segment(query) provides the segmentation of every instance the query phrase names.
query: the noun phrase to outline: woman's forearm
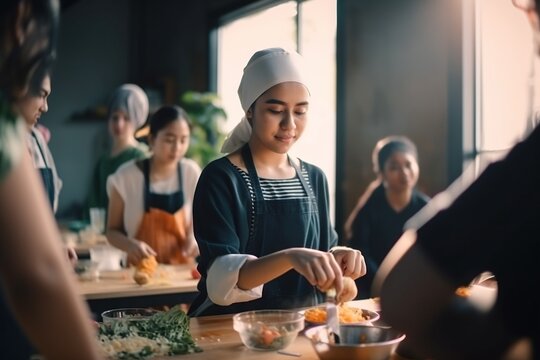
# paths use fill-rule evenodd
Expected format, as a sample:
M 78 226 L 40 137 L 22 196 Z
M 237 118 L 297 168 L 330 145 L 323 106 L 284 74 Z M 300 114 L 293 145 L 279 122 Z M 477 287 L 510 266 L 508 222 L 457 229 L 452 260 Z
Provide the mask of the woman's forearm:
M 134 240 L 128 237 L 122 232 L 118 230 L 112 229 L 107 229 L 106 234 L 107 240 L 114 246 L 124 251 L 129 252 L 133 245 Z
M 91 316 L 86 305 L 77 291 L 75 276 L 66 259 L 61 240 L 52 212 L 47 203 L 42 186 L 28 158 L 24 157 L 0 185 L 0 229 L 2 229 L 2 240 L 0 244 L 0 274 L 7 302 L 11 305 L 12 312 L 27 336 L 42 355 L 49 359 L 99 359 L 96 337 L 91 325 Z
M 238 280 L 238 287 L 245 290 L 254 288 L 262 284 L 264 284 L 278 277 L 293 268 L 288 258 L 287 250 L 283 250 L 257 259 L 247 260 L 240 270 Z

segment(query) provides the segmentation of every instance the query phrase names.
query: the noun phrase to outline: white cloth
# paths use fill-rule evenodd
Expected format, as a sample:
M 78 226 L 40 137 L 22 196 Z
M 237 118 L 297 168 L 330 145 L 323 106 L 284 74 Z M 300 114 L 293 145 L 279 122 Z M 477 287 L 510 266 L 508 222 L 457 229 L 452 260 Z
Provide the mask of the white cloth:
M 59 196 L 63 183 L 58 174 L 54 160 L 46 141 L 40 131 L 34 127 L 27 135 L 27 147 L 30 153 L 33 163 L 35 169 L 41 169 L 49 167 L 52 171 L 54 184 L 54 191 L 53 211 L 56 212 L 58 206 Z M 40 146 L 43 154 L 40 151 Z M 31 135 L 35 135 L 35 137 Z
M 120 166 L 115 173 L 109 176 L 107 180 L 107 193 L 109 197 L 113 188 L 117 191 L 124 202 L 124 214 L 123 218 L 126 235 L 131 238 L 135 237 L 144 214 L 144 175 L 135 162 L 137 160 L 131 160 Z M 197 182 L 201 172 L 201 168 L 196 162 L 191 159 L 184 158 L 180 161 L 181 166 L 184 197 L 184 201 L 186 220 L 188 224 L 192 222 L 192 206 L 194 194 Z M 150 187 L 151 192 L 161 194 L 169 194 L 179 190 L 179 183 L 176 171 L 169 179 L 157 182 L 151 182 Z M 191 226 L 189 237 L 194 240 L 193 230 Z
M 228 134 L 222 146 L 221 151 L 223 153 L 229 153 L 233 152 L 241 147 L 248 142 L 251 136 L 251 126 L 249 122 L 245 116 L 243 116 L 239 124 Z
M 149 101 L 147 96 L 143 89 L 134 84 L 124 84 L 117 88 L 112 95 L 109 104 L 109 117 L 116 111 L 120 110 L 124 112 L 129 116 L 129 120 L 133 123 L 135 129 L 137 129 L 144 125 L 147 120 L 149 109 Z
M 223 306 L 227 306 L 234 303 L 250 301 L 262 297 L 263 285 L 247 290 L 243 290 L 237 287 L 239 271 L 247 260 L 257 259 L 255 256 L 246 254 L 231 254 L 217 257 L 212 264 L 208 271 L 206 286 L 209 299 L 215 304 Z
M 298 53 L 280 48 L 268 48 L 257 52 L 252 56 L 244 69 L 242 78 L 238 89 L 238 93 L 243 110 L 247 112 L 253 103 L 266 91 L 276 85 L 286 82 L 297 82 L 302 84 L 309 90 L 310 89 L 308 77 L 305 72 L 306 67 L 303 63 L 303 59 Z M 228 153 L 233 152 L 249 141 L 251 134 L 251 126 L 244 116 L 239 124 L 235 127 L 225 140 L 221 150 L 222 153 Z

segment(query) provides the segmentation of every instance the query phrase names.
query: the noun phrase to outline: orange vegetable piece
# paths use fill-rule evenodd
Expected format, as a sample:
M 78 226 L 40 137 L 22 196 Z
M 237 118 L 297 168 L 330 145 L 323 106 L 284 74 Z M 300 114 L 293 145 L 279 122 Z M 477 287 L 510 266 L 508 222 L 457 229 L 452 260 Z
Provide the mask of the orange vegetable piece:
M 137 264 L 135 274 L 134 272 L 133 278 L 135 282 L 141 285 L 148 283 L 155 272 L 157 268 L 158 264 L 156 259 L 154 256 L 150 256 L 143 259 Z
M 156 259 L 154 255 L 149 257 L 143 258 L 137 266 L 137 271 L 143 272 L 148 274 L 149 275 L 153 275 L 157 268 L 158 264 Z

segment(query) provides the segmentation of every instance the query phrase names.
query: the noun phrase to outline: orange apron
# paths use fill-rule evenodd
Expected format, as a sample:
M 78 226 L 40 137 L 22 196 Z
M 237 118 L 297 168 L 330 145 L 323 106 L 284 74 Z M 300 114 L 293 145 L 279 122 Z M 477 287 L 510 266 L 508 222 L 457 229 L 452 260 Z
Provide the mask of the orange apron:
M 178 163 L 178 172 L 179 190 L 171 194 L 158 194 L 150 192 L 150 182 L 149 171 L 150 163 L 149 159 L 145 159 L 138 163 L 144 174 L 145 183 L 144 188 L 144 200 L 145 212 L 136 235 L 136 239 L 146 242 L 150 246 L 156 251 L 157 255 L 156 259 L 159 263 L 172 264 L 182 264 L 189 263 L 194 260 L 190 257 L 185 257 L 182 253 L 182 248 L 187 244 L 187 230 L 190 225 L 186 219 L 182 181 L 181 167 Z

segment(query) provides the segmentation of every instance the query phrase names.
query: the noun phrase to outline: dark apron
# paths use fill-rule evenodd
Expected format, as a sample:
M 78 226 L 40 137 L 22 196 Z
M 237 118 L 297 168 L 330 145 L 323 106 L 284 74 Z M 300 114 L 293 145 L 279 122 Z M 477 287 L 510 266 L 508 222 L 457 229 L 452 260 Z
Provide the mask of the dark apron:
M 159 263 L 172 264 L 179 264 L 188 263 L 191 259 L 186 258 L 182 253 L 182 246 L 187 242 L 187 232 L 188 226 L 185 213 L 181 166 L 182 165 L 178 164 L 178 172 L 179 190 L 171 194 L 158 194 L 150 192 L 150 160 L 146 159 L 137 164 L 142 168 L 144 176 L 144 205 L 145 211 L 137 232 L 136 238 L 149 244 L 157 253 L 157 260 Z
M 36 351 L 26 336 L 18 323 L 15 319 L 13 314 L 8 306 L 7 301 L 4 297 L 4 293 L 3 289 L 0 289 L 0 331 L 2 331 L 2 336 L 0 342 L 1 352 L 0 359 L 26 360 L 30 359 L 31 355 L 36 354 Z
M 317 200 L 302 174 L 301 170 L 293 161 L 289 159 L 290 164 L 295 168 L 297 176 L 301 182 L 307 197 L 300 199 L 292 199 L 269 201 L 265 201 L 249 147 L 245 145 L 242 150 L 242 154 L 255 194 L 255 223 L 254 230 L 244 249 L 239 249 L 240 253 L 251 254 L 260 257 L 285 249 L 295 247 L 302 247 L 314 249 L 320 249 L 320 224 Z M 235 303 L 228 306 L 220 306 L 212 304 L 206 309 L 202 309 L 209 304 L 207 300 L 199 309 L 195 310 L 197 316 L 214 314 L 233 313 L 258 309 L 285 309 L 312 306 L 323 302 L 322 294 L 295 270 L 291 270 L 264 285 L 262 297 L 251 301 Z
M 46 168 L 40 168 L 38 169 L 44 185 L 45 190 L 47 194 L 51 208 L 54 211 L 55 188 L 53 172 L 47 163 L 45 155 L 36 136 L 32 130 L 32 136 L 35 140 L 44 163 Z

